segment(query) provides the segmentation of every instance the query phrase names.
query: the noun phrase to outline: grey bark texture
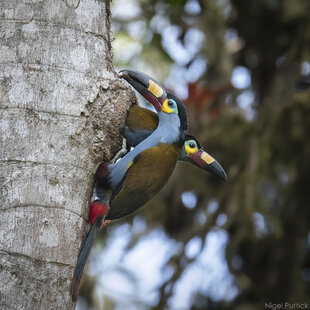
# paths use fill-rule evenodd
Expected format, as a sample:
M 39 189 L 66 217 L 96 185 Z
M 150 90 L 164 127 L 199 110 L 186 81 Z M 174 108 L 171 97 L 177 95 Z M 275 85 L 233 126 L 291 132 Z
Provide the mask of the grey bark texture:
M 71 300 L 70 289 L 73 272 L 82 241 L 89 228 L 87 221 L 93 183 L 93 175 L 99 163 L 110 159 L 118 150 L 121 144 L 120 132 L 124 124 L 128 109 L 135 96 L 113 70 L 111 58 L 109 11 L 109 1 L 89 0 L 0 0 L 1 29 L 0 64 L 0 248 L 0 309 L 73 309 L 74 305 Z

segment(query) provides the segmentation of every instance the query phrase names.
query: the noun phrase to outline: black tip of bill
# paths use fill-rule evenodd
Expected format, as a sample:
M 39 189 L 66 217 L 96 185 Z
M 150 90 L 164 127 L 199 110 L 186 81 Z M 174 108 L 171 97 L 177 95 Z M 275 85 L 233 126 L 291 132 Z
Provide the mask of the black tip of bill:
M 224 170 L 220 164 L 215 160 L 213 162 L 208 165 L 207 170 L 211 173 L 219 177 L 221 180 L 226 181 L 227 181 L 227 176 Z

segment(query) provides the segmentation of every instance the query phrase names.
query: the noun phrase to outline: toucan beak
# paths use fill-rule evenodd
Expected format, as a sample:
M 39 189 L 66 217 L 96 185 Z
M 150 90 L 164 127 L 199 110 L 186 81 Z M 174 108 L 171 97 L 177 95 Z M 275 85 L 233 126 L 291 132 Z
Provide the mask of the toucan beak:
M 205 170 L 217 176 L 224 181 L 228 180 L 227 179 L 227 176 L 224 170 L 220 164 L 211 156 L 208 153 L 201 149 L 200 149 L 195 152 L 196 153 L 190 154 L 188 156 L 196 165 Z
M 134 71 L 130 70 L 123 70 L 119 72 L 120 76 L 126 80 L 130 84 L 146 99 L 154 106 L 157 112 L 160 112 L 162 109 L 162 105 L 166 99 L 167 95 L 163 87 L 155 80 L 149 76 L 141 72 Z

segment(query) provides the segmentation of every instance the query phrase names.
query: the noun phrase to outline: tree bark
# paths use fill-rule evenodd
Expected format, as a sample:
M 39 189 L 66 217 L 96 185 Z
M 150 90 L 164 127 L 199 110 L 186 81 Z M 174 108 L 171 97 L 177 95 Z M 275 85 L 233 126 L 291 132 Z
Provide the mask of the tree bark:
M 87 231 L 88 209 L 92 192 L 93 174 L 100 161 L 110 159 L 122 144 L 120 135 L 133 95 L 113 70 L 111 59 L 109 1 L 89 0 L 42 0 L 6 1 L 0 0 L 1 25 L 0 68 L 0 200 L 0 309 L 73 309 L 70 292 L 71 280 L 81 243 Z

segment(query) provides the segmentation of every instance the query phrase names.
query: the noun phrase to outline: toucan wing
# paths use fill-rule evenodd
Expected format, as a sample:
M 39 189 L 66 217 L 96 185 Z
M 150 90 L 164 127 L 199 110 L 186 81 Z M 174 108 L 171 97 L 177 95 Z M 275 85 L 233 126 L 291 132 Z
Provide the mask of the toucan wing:
M 156 195 L 168 180 L 174 169 L 180 150 L 177 146 L 169 144 L 160 144 L 159 146 L 148 149 L 138 155 L 133 162 L 127 171 L 122 180 L 115 189 L 112 194 L 110 202 L 110 209 L 107 218 L 112 220 L 121 218 L 133 212 L 145 204 L 149 200 Z
M 134 147 L 145 139 L 157 128 L 158 124 L 158 117 L 157 113 L 145 108 L 143 108 L 137 105 L 133 105 L 130 109 L 127 118 L 125 127 L 123 131 L 123 135 L 125 138 L 129 146 Z
M 128 115 L 126 121 L 126 126 L 133 128 L 137 130 L 149 130 L 153 131 L 157 128 L 158 124 L 158 117 L 157 113 L 154 112 L 149 109 L 141 107 L 140 106 L 135 104 L 136 105 L 132 105 L 128 113 Z

